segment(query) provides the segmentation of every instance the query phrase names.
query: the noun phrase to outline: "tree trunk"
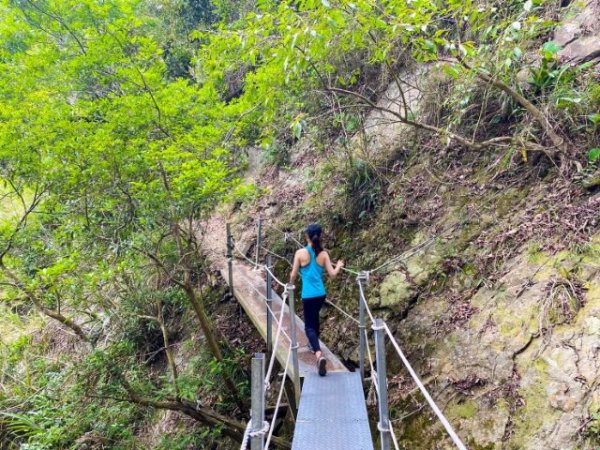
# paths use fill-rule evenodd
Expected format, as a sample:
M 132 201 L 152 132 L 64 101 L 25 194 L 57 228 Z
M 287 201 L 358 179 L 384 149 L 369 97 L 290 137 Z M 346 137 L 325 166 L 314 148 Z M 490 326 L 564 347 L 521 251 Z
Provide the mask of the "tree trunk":
M 170 346 L 168 330 L 164 322 L 162 311 L 162 303 L 158 301 L 157 306 L 157 320 L 161 330 L 165 349 L 165 353 L 167 358 L 171 373 L 172 377 L 172 382 L 174 390 L 177 400 L 181 399 L 180 393 L 178 385 L 178 374 L 176 365 L 172 350 Z
M 209 319 L 205 311 L 202 303 L 198 298 L 193 286 L 186 282 L 184 289 L 188 298 L 191 303 L 197 317 L 199 321 L 203 332 L 205 336 L 210 349 L 213 355 L 219 362 L 223 362 L 223 356 L 220 347 L 213 330 Z M 232 395 L 237 405 L 242 411 L 246 410 L 248 405 L 241 400 L 237 387 L 233 381 L 228 375 L 224 374 L 224 381 L 228 389 Z
M 526 109 L 529 114 L 539 123 L 552 142 L 552 143 L 562 156 L 568 155 L 568 148 L 565 144 L 565 139 L 558 135 L 554 130 L 547 117 L 532 103 L 526 98 L 518 92 L 499 80 L 490 76 L 490 75 L 477 71 L 476 76 L 481 80 L 492 85 L 501 90 L 511 97 L 522 106 Z

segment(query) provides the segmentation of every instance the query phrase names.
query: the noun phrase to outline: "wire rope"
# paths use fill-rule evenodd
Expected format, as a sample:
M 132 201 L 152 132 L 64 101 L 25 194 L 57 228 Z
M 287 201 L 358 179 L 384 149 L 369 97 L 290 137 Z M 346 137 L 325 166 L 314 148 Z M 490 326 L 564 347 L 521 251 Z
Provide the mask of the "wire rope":
M 274 425 L 281 402 L 284 389 L 285 382 L 287 375 L 291 358 L 292 350 L 291 346 L 288 353 L 284 370 L 281 384 L 272 420 L 266 442 L 265 443 L 265 450 L 268 450 L 274 429 Z
M 360 298 L 363 303 L 364 303 L 365 307 L 365 309 L 373 325 L 375 323 L 375 319 L 370 309 L 364 293 L 363 287 L 361 282 L 360 281 L 358 282 Z
M 361 323 L 357 319 L 348 313 L 340 307 L 328 300 L 327 299 L 325 303 L 333 307 L 349 319 L 358 324 Z
M 244 253 L 237 245 L 234 240 L 233 245 L 233 247 L 239 254 L 240 255 L 254 267 L 255 269 L 260 267 L 256 262 L 252 260 L 244 254 Z
M 421 381 L 405 356 L 387 324 L 384 321 L 384 328 L 392 344 L 409 373 L 419 388 L 432 409 L 438 418 L 442 423 L 447 432 L 459 450 L 466 450 L 465 446 L 448 421 L 431 396 Z
M 296 244 L 298 246 L 301 248 L 303 247 L 303 244 L 293 236 L 290 232 L 286 232 L 270 224 L 265 224 L 267 227 L 279 232 L 280 233 L 285 236 L 283 237 L 285 238 L 290 237 Z
M 261 250 L 262 249 L 267 253 L 285 262 L 291 267 L 292 265 L 289 260 L 285 257 L 274 252 L 263 246 L 261 246 Z
M 253 421 L 249 420 L 245 429 L 242 441 L 240 448 L 240 450 L 247 450 L 248 444 L 249 435 L 252 422 Z
M 277 330 L 274 341 L 273 345 L 273 349 L 269 363 L 268 369 L 264 381 L 268 391 L 269 383 L 269 379 L 270 379 L 276 357 L 277 349 L 279 344 L 279 340 L 282 330 L 284 311 L 285 313 L 285 305 L 287 298 L 287 293 L 284 293 L 284 295 L 282 298 L 282 302 L 279 319 L 277 326 Z M 286 335 L 291 344 L 291 340 L 287 334 Z M 273 310 L 270 310 L 271 315 Z M 290 320 L 294 320 L 291 317 Z M 290 344 L 290 349 L 292 347 Z
M 279 280 L 274 274 L 269 267 L 265 266 L 263 266 L 267 272 L 271 275 L 272 279 L 282 287 L 286 288 L 287 286 L 287 285 Z

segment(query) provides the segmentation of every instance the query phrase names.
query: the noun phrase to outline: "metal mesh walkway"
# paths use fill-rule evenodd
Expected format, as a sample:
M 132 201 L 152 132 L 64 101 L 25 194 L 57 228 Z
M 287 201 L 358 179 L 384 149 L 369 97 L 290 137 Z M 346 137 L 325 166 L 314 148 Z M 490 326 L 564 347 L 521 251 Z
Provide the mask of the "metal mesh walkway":
M 293 441 L 292 450 L 373 450 L 373 446 L 365 400 L 359 372 L 349 373 L 331 373 L 324 377 L 320 377 L 316 374 L 307 375 L 303 385 Z
M 371 382 L 376 389 L 379 414 L 378 430 L 382 449 L 389 450 L 393 444 L 395 450 L 400 448 L 389 417 L 386 368 L 386 338 L 391 343 L 412 378 L 450 437 L 459 450 L 466 450 L 465 445 L 435 402 L 406 357 L 390 328 L 382 319 L 373 317 L 364 289 L 369 280 L 369 274 L 407 258 L 409 252 L 398 255 L 371 271 L 345 271 L 356 275 L 359 290 L 358 319 L 334 304 L 338 311 L 358 325 L 360 343 L 359 348 L 360 372 L 349 373 L 342 363 L 323 345 L 322 350 L 327 359 L 328 376 L 323 378 L 314 373 L 314 354 L 299 349 L 307 344 L 302 331 L 304 323 L 295 315 L 294 286 L 280 281 L 273 272 L 270 254 L 284 258 L 266 249 L 268 254 L 264 266 L 258 263 L 261 246 L 261 221 L 259 217 L 256 245 L 256 260 L 250 259 L 245 251 L 238 248 L 227 223 L 227 261 L 215 247 L 214 261 L 230 284 L 231 294 L 238 298 L 254 324 L 273 349 L 266 374 L 264 354 L 257 354 L 252 361 L 252 418 L 248 423 L 244 433 L 241 450 L 246 450 L 249 438 L 253 449 L 269 449 L 285 384 L 281 383 L 276 406 L 271 423 L 265 422 L 265 395 L 270 386 L 274 359 L 278 358 L 284 369 L 283 378 L 289 375 L 293 383 L 294 395 L 287 398 L 293 410 L 299 405 L 292 450 L 374 450 L 360 375 L 364 373 L 366 348 L 372 372 Z M 366 319 L 368 315 L 371 322 L 376 349 L 377 373 L 369 349 Z M 233 260 L 234 249 L 250 263 L 250 267 Z M 286 290 L 280 299 L 272 290 L 274 282 Z M 434 240 L 433 238 L 411 249 L 413 255 Z M 305 376 L 305 386 L 301 389 L 300 376 Z M 264 281 L 258 269 L 264 269 L 266 276 Z M 273 343 L 274 327 L 277 334 Z M 287 338 L 280 341 L 281 334 Z M 288 443 L 280 444 L 287 448 Z
M 266 339 L 267 329 L 267 324 L 266 320 L 267 312 L 264 299 L 266 293 L 264 280 L 261 272 L 254 271 L 241 262 L 234 261 L 233 266 L 233 280 L 235 296 L 260 334 Z M 296 338 L 300 347 L 298 351 L 299 367 L 299 375 L 303 378 L 307 373 L 316 372 L 314 355 L 307 348 L 308 341 L 304 332 L 304 323 L 298 316 L 294 315 L 296 323 Z M 343 364 L 330 350 L 327 346 L 321 343 L 321 348 L 328 361 L 327 369 L 331 372 L 348 371 Z M 279 346 L 274 350 L 281 365 L 285 365 L 290 343 L 282 338 Z M 273 291 L 273 313 L 278 318 L 282 302 L 281 297 Z M 289 308 L 285 304 L 283 331 L 290 334 L 290 320 Z M 276 332 L 276 324 L 274 322 L 271 329 L 274 336 Z M 222 268 L 223 277 L 227 280 L 226 268 Z M 293 366 L 290 370 L 290 377 L 293 378 L 294 374 Z

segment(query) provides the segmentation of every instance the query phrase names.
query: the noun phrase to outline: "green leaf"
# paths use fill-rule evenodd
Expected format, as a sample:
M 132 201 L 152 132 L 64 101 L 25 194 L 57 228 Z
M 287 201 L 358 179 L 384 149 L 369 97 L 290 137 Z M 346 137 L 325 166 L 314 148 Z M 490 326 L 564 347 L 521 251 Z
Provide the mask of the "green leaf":
M 542 51 L 546 59 L 553 59 L 556 55 L 562 48 L 560 45 L 552 41 L 549 41 L 544 44 L 542 48 Z
M 562 96 L 564 97 L 558 97 L 556 103 L 558 107 L 566 107 L 570 105 L 579 104 L 583 101 L 581 97 L 570 97 Z
M 519 47 L 515 47 L 513 50 L 513 54 L 516 60 L 517 58 L 517 60 L 521 59 L 522 55 L 523 54 L 521 49 Z
M 292 125 L 292 133 L 295 139 L 300 139 L 300 138 L 302 134 L 303 128 L 301 121 L 295 121 Z
M 600 122 L 600 113 L 596 113 L 588 116 L 588 118 L 591 122 L 595 124 L 599 124 Z
M 588 151 L 588 159 L 591 163 L 595 163 L 599 161 L 600 161 L 600 147 L 596 148 L 593 148 Z

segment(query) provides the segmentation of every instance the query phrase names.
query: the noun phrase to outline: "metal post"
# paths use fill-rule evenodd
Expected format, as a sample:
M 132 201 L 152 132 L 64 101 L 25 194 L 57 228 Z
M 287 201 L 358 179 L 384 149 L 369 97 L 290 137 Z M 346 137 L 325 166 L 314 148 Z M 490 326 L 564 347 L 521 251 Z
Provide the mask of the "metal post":
M 256 259 L 255 263 L 258 268 L 259 260 L 259 256 L 262 243 L 262 218 L 259 214 L 258 223 L 257 237 L 256 248 L 256 255 L 255 259 Z
M 266 322 L 267 326 L 267 350 L 269 357 L 271 357 L 272 351 L 272 324 L 273 318 L 271 312 L 273 307 L 272 294 L 272 282 L 270 270 L 272 270 L 272 262 L 271 255 L 266 255 L 266 265 L 269 270 L 266 271 L 266 292 L 267 318 Z
M 296 323 L 294 291 L 296 287 L 292 284 L 286 284 L 286 290 L 288 294 L 289 304 L 289 314 L 290 332 L 292 356 L 293 372 L 293 381 L 296 404 L 299 404 L 300 396 L 300 380 L 299 373 L 298 350 L 298 346 L 296 332 Z
M 363 281 L 366 285 L 368 278 L 368 274 L 363 271 L 358 274 L 357 281 L 359 285 L 359 363 L 361 378 L 361 380 L 364 380 L 365 374 L 365 361 L 366 339 L 366 298 L 363 298 L 361 288 L 364 288 Z
M 226 224 L 227 236 L 227 253 L 228 269 L 228 273 L 229 293 L 232 299 L 234 297 L 233 278 L 233 267 L 232 269 L 233 261 L 233 238 L 231 232 L 231 228 L 229 223 Z
M 251 450 L 264 450 L 264 434 L 259 433 L 263 428 L 263 424 L 265 420 L 265 386 L 264 382 L 265 374 L 265 355 L 262 353 L 257 353 L 252 359 L 251 370 L 252 368 L 251 389 L 251 432 L 258 433 L 251 437 Z
M 387 382 L 386 369 L 385 340 L 385 336 L 384 323 L 382 319 L 376 319 L 375 323 L 372 327 L 375 335 L 376 359 L 377 369 L 377 379 L 379 395 L 378 401 L 379 419 L 378 428 L 380 432 L 381 450 L 391 450 L 391 439 L 389 419 Z

